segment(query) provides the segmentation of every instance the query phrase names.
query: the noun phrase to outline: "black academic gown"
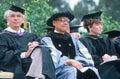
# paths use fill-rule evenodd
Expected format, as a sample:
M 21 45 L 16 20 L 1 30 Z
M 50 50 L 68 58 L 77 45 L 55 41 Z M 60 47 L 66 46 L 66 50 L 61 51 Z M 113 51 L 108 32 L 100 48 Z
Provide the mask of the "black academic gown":
M 99 36 L 89 35 L 88 35 L 82 38 L 80 38 L 80 40 L 88 49 L 88 50 L 91 54 L 94 61 L 95 65 L 99 70 L 100 74 L 102 77 L 102 79 L 114 79 L 112 78 L 116 79 L 120 79 L 119 75 L 120 75 L 116 68 L 117 67 L 119 67 L 120 65 L 117 65 L 112 63 L 101 65 L 99 64 L 103 62 L 102 57 L 104 54 L 115 55 L 117 55 L 115 48 L 113 44 L 110 40 L 109 38 L 103 38 Z M 119 62 L 120 64 L 120 61 L 118 61 Z M 110 73 L 113 72 L 115 73 Z
M 54 32 L 50 32 L 47 36 L 51 37 L 53 43 L 56 48 L 62 52 L 62 56 L 67 56 L 71 58 L 72 59 L 74 59 L 75 55 L 75 47 L 72 40 L 71 36 L 67 33 L 63 34 L 56 33 Z
M 12 34 L 8 32 L 4 32 L 0 34 L 0 70 L 3 70 L 3 71 L 9 71 L 9 72 L 13 72 L 14 73 L 14 79 L 27 79 L 25 78 L 25 75 L 27 72 L 30 66 L 31 62 L 32 62 L 31 58 L 29 57 L 29 58 L 24 58 L 24 59 L 21 59 L 20 55 L 22 52 L 24 52 L 28 50 L 28 44 L 30 42 L 36 41 L 37 39 L 39 41 L 41 40 L 38 38 L 39 37 L 31 33 L 28 33 L 28 32 L 24 32 L 24 34 L 22 36 L 19 36 L 15 34 Z M 43 56 L 43 74 L 47 77 L 46 79 L 51 79 L 49 78 L 50 69 L 49 69 L 50 67 L 47 67 L 52 64 L 52 61 L 50 61 L 51 59 L 49 59 L 50 58 L 50 54 L 47 52 L 47 53 L 45 53 L 43 55 L 45 54 L 46 55 L 46 57 L 45 56 Z M 54 72 L 54 71 L 52 71 L 52 70 L 54 70 L 54 67 L 51 67 L 52 69 L 51 70 L 52 71 L 51 73 L 52 75 L 50 76 L 51 77 L 51 76 L 54 76 L 54 73 L 52 73 L 52 72 Z M 45 50 L 45 48 L 42 49 L 42 51 L 44 52 L 44 51 L 47 51 L 47 50 Z M 49 65 L 46 66 L 46 64 L 47 62 L 50 62 L 48 63 Z M 52 78 L 55 79 L 55 77 Z M 47 57 L 47 56 L 49 56 Z M 46 61 L 46 60 L 48 60 Z M 49 63 L 50 63 L 50 64 Z M 53 66 L 53 65 L 52 65 Z

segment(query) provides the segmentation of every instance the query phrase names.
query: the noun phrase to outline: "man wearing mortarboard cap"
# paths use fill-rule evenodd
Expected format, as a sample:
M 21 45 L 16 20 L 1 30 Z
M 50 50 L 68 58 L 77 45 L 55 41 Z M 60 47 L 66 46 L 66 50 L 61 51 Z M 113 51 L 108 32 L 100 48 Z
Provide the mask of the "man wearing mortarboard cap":
M 15 12 L 19 12 L 23 14 L 25 14 L 25 10 L 24 9 L 14 5 L 13 4 L 10 8 L 10 10 Z
M 111 79 L 115 78 L 118 79 L 119 76 L 117 75 L 120 75 L 117 69 L 116 71 L 115 68 L 119 67 L 119 65 L 116 65 L 112 63 L 110 64 L 106 64 L 100 65 L 101 63 L 106 61 L 108 60 L 112 60 L 117 59 L 117 55 L 118 55 L 113 44 L 110 39 L 103 37 L 99 34 L 101 34 L 103 30 L 103 26 L 102 24 L 103 22 L 101 16 L 102 12 L 100 11 L 101 12 L 97 12 L 85 15 L 84 14 L 83 18 L 80 20 L 83 21 L 83 26 L 87 29 L 88 33 L 89 34 L 81 38 L 80 39 L 80 40 L 88 49 L 90 53 L 91 54 L 94 61 L 95 65 L 98 69 L 100 73 L 101 77 L 101 78 L 106 79 L 108 79 L 108 75 L 109 77 L 109 79 Z M 114 71 L 114 73 L 112 73 L 110 72 Z M 118 62 L 120 62 L 119 60 Z
M 51 27 L 54 27 L 54 31 L 51 31 L 51 32 L 46 35 L 48 36 L 43 37 L 41 41 L 42 44 L 49 46 L 51 51 L 51 55 L 53 60 L 56 72 L 55 71 L 57 78 L 58 79 L 100 79 L 96 67 L 95 69 L 94 64 L 90 54 L 89 55 L 88 51 L 84 45 L 77 39 L 71 36 L 67 31 L 70 25 L 69 24 L 74 18 L 74 16 L 69 12 L 58 12 L 60 13 L 56 13 L 50 17 L 47 21 L 47 25 Z M 89 68 L 82 72 L 82 69 L 86 68 L 87 67 Z M 88 77 L 89 74 L 89 78 Z
M 8 24 L 8 27 L 5 29 L 3 31 L 0 35 L 0 70 L 6 71 L 9 72 L 13 72 L 14 74 L 14 78 L 12 79 L 32 79 L 38 78 L 43 79 L 56 79 L 55 76 L 54 71 L 54 67 L 53 63 L 51 59 L 51 57 L 47 48 L 37 46 L 41 44 L 39 44 L 40 38 L 38 36 L 32 33 L 30 33 L 26 31 L 22 28 L 21 27 L 22 22 L 23 24 L 24 18 L 24 9 L 21 8 L 16 6 L 12 5 L 9 10 L 6 11 L 4 16 Z M 29 73 L 28 73 L 31 69 L 33 71 Z M 29 74 L 33 74 L 34 75 L 29 75 Z M 26 78 L 26 74 L 27 74 L 27 78 Z M 43 75 L 44 73 L 45 75 L 45 76 Z M 45 65 L 48 64 L 50 65 Z M 43 52 L 45 53 L 42 53 Z

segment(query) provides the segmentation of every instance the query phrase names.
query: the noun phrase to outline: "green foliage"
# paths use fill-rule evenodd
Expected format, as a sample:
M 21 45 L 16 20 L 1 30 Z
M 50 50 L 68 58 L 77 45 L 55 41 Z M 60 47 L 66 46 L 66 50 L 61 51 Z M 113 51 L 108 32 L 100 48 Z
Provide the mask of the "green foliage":
M 54 10 L 57 11 L 71 11 L 70 5 L 65 1 L 67 0 L 49 0 L 48 4 L 53 7 L 54 7 Z
M 104 33 L 108 31 L 115 30 L 120 30 L 120 26 L 118 22 L 113 19 L 111 18 L 113 17 L 107 17 L 104 12 L 102 16 L 103 22 L 103 30 L 104 28 L 103 33 Z
M 43 28 L 47 27 L 46 22 L 47 20 L 53 12 L 52 6 L 51 8 L 47 3 L 46 4 L 47 0 L 31 0 L 31 1 L 23 6 L 26 8 L 27 12 L 27 18 L 30 23 L 32 31 L 33 32 L 37 34 L 37 35 L 44 36 L 46 32 L 47 31 Z
M 3 3 L 3 0 L 1 4 L 0 2 L 1 11 L 0 12 L 0 32 L 6 27 L 5 23 L 4 16 L 3 16 L 6 8 L 8 7 L 4 5 L 6 4 Z
M 98 10 L 99 9 L 105 10 L 103 11 L 107 13 L 106 16 L 112 16 L 113 19 L 119 22 L 120 25 L 120 16 L 119 18 L 120 14 L 120 6 L 119 8 L 120 4 L 119 0 L 112 0 L 114 1 L 108 0 L 98 0 L 100 1 L 98 6 Z

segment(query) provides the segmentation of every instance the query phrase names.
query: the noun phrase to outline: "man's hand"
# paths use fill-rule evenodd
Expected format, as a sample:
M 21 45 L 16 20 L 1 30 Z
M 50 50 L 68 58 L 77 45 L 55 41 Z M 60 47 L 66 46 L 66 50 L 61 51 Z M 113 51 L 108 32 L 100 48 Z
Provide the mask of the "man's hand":
M 102 56 L 103 61 L 111 60 L 118 59 L 117 56 L 111 56 L 107 54 L 103 55 L 105 56 Z
M 82 63 L 81 63 L 78 61 L 72 59 L 68 59 L 66 62 L 67 65 L 70 65 L 80 70 L 81 69 L 83 68 Z
M 26 53 L 25 51 L 25 57 L 28 57 L 31 53 L 34 48 L 39 45 L 39 42 L 35 41 L 33 42 L 29 42 L 28 45 L 29 49 L 28 49 Z

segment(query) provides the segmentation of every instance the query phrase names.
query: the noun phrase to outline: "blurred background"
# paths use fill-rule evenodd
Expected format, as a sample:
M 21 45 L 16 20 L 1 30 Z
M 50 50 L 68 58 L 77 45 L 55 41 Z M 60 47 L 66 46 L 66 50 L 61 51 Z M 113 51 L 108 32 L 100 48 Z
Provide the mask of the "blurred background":
M 32 32 L 42 37 L 42 36 L 46 35 L 46 29 L 44 28 L 48 27 L 50 27 L 46 25 L 46 23 L 47 19 L 53 14 L 57 12 L 66 11 L 70 11 L 75 17 L 75 19 L 71 22 L 71 26 L 76 25 L 81 25 L 81 19 L 83 15 L 90 13 L 101 11 L 103 11 L 102 18 L 104 22 L 104 29 L 103 33 L 112 30 L 120 30 L 120 9 L 119 4 L 120 6 L 119 0 L 86 0 L 0 0 L 0 31 L 1 33 L 3 29 L 7 27 L 5 21 L 3 17 L 5 11 L 8 10 L 11 5 L 9 4 L 11 4 L 24 8 L 26 11 L 26 16 L 27 20 L 25 21 L 29 22 L 29 25 L 31 29 L 31 33 Z M 82 32 L 80 29 L 79 32 Z M 80 27 L 83 29 L 85 28 Z

